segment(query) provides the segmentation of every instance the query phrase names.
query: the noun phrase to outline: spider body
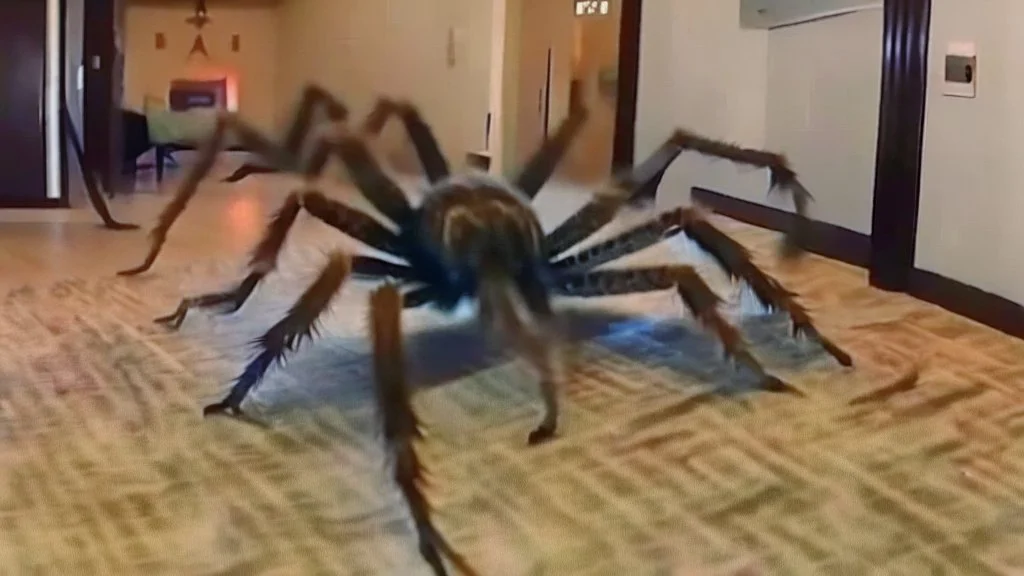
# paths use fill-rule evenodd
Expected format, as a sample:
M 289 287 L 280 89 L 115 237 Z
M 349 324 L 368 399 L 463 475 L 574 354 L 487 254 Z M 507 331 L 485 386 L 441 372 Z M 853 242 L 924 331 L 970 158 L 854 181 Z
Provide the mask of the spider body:
M 463 300 L 477 298 L 483 278 L 521 283 L 543 278 L 547 262 L 544 256 L 544 234 L 540 223 L 527 200 L 500 180 L 481 174 L 471 174 L 448 179 L 426 191 L 423 202 L 414 213 L 411 226 L 413 232 L 406 250 L 408 260 L 417 277 L 434 296 L 434 305 L 443 310 L 450 310 Z
M 291 194 L 271 220 L 251 259 L 251 273 L 232 290 L 183 299 L 175 312 L 156 321 L 178 328 L 191 308 L 240 308 L 275 265 L 290 228 L 302 210 L 363 244 L 392 255 L 396 261 L 335 252 L 288 313 L 255 342 L 258 350 L 223 400 L 205 407 L 204 414 L 242 414 L 242 401 L 270 368 L 316 332 L 316 323 L 350 276 L 388 280 L 371 298 L 371 328 L 378 399 L 386 439 L 395 459 L 395 477 L 416 521 L 421 553 L 437 574 L 445 574 L 440 552 L 466 572 L 472 572 L 433 527 L 426 501 L 419 490 L 420 466 L 413 447 L 419 432 L 405 384 L 401 343 L 401 311 L 430 304 L 449 311 L 466 298 L 479 301 L 479 318 L 490 333 L 506 338 L 537 370 L 544 407 L 543 418 L 527 439 L 532 444 L 553 438 L 558 420 L 559 348 L 550 327 L 552 297 L 591 297 L 674 290 L 695 318 L 721 342 L 725 355 L 756 376 L 764 389 L 791 392 L 791 388 L 764 370 L 739 333 L 718 311 L 720 299 L 691 265 L 677 264 L 620 269 L 597 269 L 603 265 L 681 233 L 691 238 L 735 280 L 746 283 L 764 306 L 787 314 L 794 333 L 814 339 L 843 366 L 852 365 L 851 357 L 819 332 L 792 292 L 755 265 L 748 250 L 712 225 L 699 211 L 688 208 L 669 210 L 583 250 L 571 250 L 613 221 L 621 208 L 664 171 L 679 154 L 688 150 L 770 170 L 772 187 L 792 191 L 799 222 L 803 222 L 808 195 L 782 156 L 717 141 L 679 129 L 639 165 L 612 178 L 610 184 L 555 229 L 544 232 L 531 204 L 582 127 L 587 115 L 581 103 L 573 102 L 568 116 L 508 181 L 480 174 L 453 175 L 428 126 L 411 105 L 382 99 L 365 121 L 361 133 L 320 138 L 306 162 L 297 159 L 315 107 L 323 105 L 336 123 L 347 118 L 346 107 L 315 85 L 305 92 L 297 117 L 282 145 L 274 144 L 231 115 L 223 116 L 207 146 L 151 234 L 152 243 L 144 264 L 120 274 L 135 275 L 151 267 L 171 226 L 193 196 L 230 128 L 279 169 L 301 165 L 307 178 L 319 175 L 331 154 L 341 159 L 353 182 L 382 216 L 383 220 L 318 193 L 310 184 Z M 380 168 L 364 140 L 380 131 L 388 116 L 399 116 L 420 158 L 429 183 L 420 206 L 413 207 L 400 187 Z M 789 233 L 781 254 L 790 257 L 799 253 L 802 227 Z

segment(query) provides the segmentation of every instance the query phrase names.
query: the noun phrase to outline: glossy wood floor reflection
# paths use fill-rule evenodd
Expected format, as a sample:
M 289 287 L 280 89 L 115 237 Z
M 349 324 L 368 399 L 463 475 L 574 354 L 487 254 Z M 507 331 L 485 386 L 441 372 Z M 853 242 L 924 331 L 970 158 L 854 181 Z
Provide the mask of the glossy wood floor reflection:
M 843 370 L 813 345 L 788 339 L 786 319 L 747 310 L 721 274 L 683 241 L 652 248 L 623 263 L 692 261 L 721 293 L 759 358 L 805 396 L 764 394 L 745 385 L 671 293 L 559 303 L 576 334 L 580 369 L 565 384 L 564 421 L 557 441 L 528 448 L 524 439 L 540 413 L 534 377 L 518 363 L 482 345 L 473 329 L 425 310 L 405 316 L 411 377 L 420 388 L 415 403 L 430 432 L 423 447 L 440 529 L 483 575 L 697 575 L 1012 574 L 1024 572 L 1024 343 L 904 296 L 868 289 L 864 271 L 815 256 L 792 269 L 774 265 L 775 234 L 716 217 L 715 222 L 755 251 L 758 262 L 803 296 L 821 328 L 855 356 L 856 369 Z M 146 250 L 146 233 L 102 230 L 89 210 L 0 212 L 0 505 L 0 574 L 428 575 L 399 499 L 383 466 L 373 411 L 365 321 L 368 284 L 352 284 L 337 301 L 320 336 L 255 390 L 251 411 L 272 425 L 267 429 L 199 416 L 202 405 L 219 398 L 251 353 L 248 344 L 285 312 L 333 246 L 354 247 L 336 232 L 306 216 L 292 235 L 278 272 L 235 316 L 194 315 L 174 334 L 150 321 L 174 308 L 180 297 L 237 281 L 267 218 L 296 182 L 288 177 L 261 176 L 233 186 L 209 182 L 173 229 L 164 252 L 149 274 L 119 279 L 114 271 L 139 264 Z M 163 193 L 147 188 L 112 203 L 117 218 L 149 226 L 168 199 L 173 179 Z M 570 186 L 550 186 L 537 201 L 548 228 L 586 199 Z M 923 370 L 915 385 L 892 387 L 915 364 Z M 329 193 L 351 200 L 353 193 L 341 185 Z M 620 225 L 650 214 L 625 213 Z

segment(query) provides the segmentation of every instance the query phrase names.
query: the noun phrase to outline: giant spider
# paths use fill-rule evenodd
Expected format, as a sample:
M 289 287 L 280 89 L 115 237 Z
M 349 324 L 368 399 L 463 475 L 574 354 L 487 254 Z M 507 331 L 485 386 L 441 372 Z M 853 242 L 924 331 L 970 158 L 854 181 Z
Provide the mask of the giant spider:
M 549 296 L 595 297 L 675 288 L 690 311 L 722 341 L 726 355 L 756 374 L 769 389 L 786 386 L 765 371 L 748 349 L 740 333 L 716 311 L 720 299 L 691 266 L 673 265 L 621 270 L 595 270 L 598 266 L 636 252 L 681 232 L 691 238 L 733 278 L 748 283 L 763 306 L 785 312 L 791 319 L 794 334 L 813 337 L 844 366 L 852 365 L 851 357 L 818 331 L 807 313 L 789 291 L 754 265 L 746 249 L 710 224 L 695 209 L 677 208 L 575 254 L 563 254 L 607 225 L 634 193 L 662 172 L 684 149 L 769 169 L 773 188 L 790 189 L 801 215 L 808 195 L 781 155 L 733 146 L 678 129 L 648 159 L 621 176 L 554 230 L 545 234 L 529 204 L 549 177 L 588 117 L 582 103 L 574 103 L 570 113 L 509 183 L 483 174 L 452 175 L 432 132 L 412 105 L 381 98 L 362 126 L 363 136 L 350 133 L 319 138 L 311 157 L 301 169 L 298 156 L 316 106 L 324 106 L 332 120 L 341 122 L 348 115 L 344 105 L 315 85 L 306 90 L 284 145 L 275 145 L 232 115 L 222 116 L 212 137 L 153 231 L 151 249 L 143 265 L 119 274 L 135 275 L 151 267 L 169 229 L 210 168 L 227 130 L 231 128 L 277 166 L 313 177 L 321 173 L 331 153 L 338 156 L 363 194 L 389 222 L 389 226 L 366 214 L 311 189 L 292 193 L 271 221 L 251 260 L 252 272 L 233 290 L 183 299 L 175 312 L 156 321 L 178 328 L 191 308 L 223 307 L 237 311 L 276 264 L 277 257 L 301 208 L 358 241 L 406 261 L 400 264 L 365 256 L 353 256 L 345 267 L 335 258 L 283 319 L 257 341 L 261 352 L 249 363 L 224 401 L 205 407 L 204 414 L 228 411 L 239 416 L 241 401 L 271 366 L 312 333 L 317 319 L 349 275 L 395 279 L 411 288 L 404 295 L 405 309 L 431 304 L 449 312 L 466 297 L 479 300 L 482 323 L 493 327 L 501 324 L 540 371 L 546 412 L 541 425 L 530 434 L 531 443 L 549 438 L 554 433 L 557 414 L 549 332 L 534 325 L 552 320 Z M 364 136 L 379 132 L 392 114 L 398 116 L 408 132 L 430 183 L 421 206 L 413 207 L 399 186 L 385 174 L 367 147 Z M 799 253 L 799 228 L 792 231 L 783 246 L 784 256 Z
M 766 371 L 747 348 L 741 334 L 716 310 L 721 300 L 690 265 L 673 265 L 617 270 L 595 270 L 598 266 L 636 252 L 680 232 L 691 238 L 733 278 L 747 283 L 764 306 L 788 313 L 795 333 L 814 338 L 845 367 L 852 364 L 850 356 L 818 332 L 807 313 L 790 292 L 756 266 L 745 248 L 711 225 L 695 209 L 677 208 L 575 254 L 564 254 L 608 224 L 636 191 L 662 173 L 682 151 L 689 150 L 771 170 L 772 187 L 791 191 L 801 217 L 808 195 L 782 156 L 723 143 L 678 129 L 646 161 L 613 179 L 610 185 L 554 230 L 546 234 L 529 204 L 553 172 L 588 116 L 581 103 L 574 103 L 567 117 L 509 182 L 482 174 L 452 175 L 430 129 L 412 105 L 382 98 L 368 118 L 361 135 L 345 132 L 318 139 L 313 155 L 300 167 L 299 151 L 316 105 L 324 105 L 333 121 L 345 119 L 345 107 L 320 88 L 308 87 L 284 145 L 274 145 L 231 115 L 223 116 L 200 158 L 154 229 L 150 252 L 142 266 L 121 273 L 137 274 L 151 267 L 171 225 L 210 168 L 227 130 L 232 129 L 276 166 L 316 177 L 332 154 L 338 155 L 357 187 L 386 219 L 387 224 L 312 189 L 292 193 L 271 221 L 251 260 L 252 272 L 233 290 L 184 299 L 174 313 L 156 320 L 177 328 L 191 308 L 225 307 L 236 311 L 275 265 L 288 232 L 302 209 L 360 242 L 404 260 L 403 264 L 336 252 L 287 314 L 256 341 L 259 350 L 222 401 L 204 407 L 204 415 L 223 413 L 242 416 L 241 403 L 270 367 L 315 333 L 318 319 L 351 275 L 394 280 L 408 288 L 403 294 L 394 284 L 375 292 L 372 301 L 374 356 L 386 434 L 398 457 L 396 476 L 417 522 L 421 552 L 439 574 L 443 573 L 437 549 L 455 557 L 431 525 L 415 481 L 419 468 L 412 445 L 416 420 L 403 397 L 402 376 L 389 354 L 400 354 L 399 310 L 432 304 L 449 311 L 467 297 L 480 303 L 480 320 L 490 333 L 507 336 L 538 370 L 545 409 L 540 423 L 527 437 L 531 445 L 554 436 L 558 418 L 556 363 L 559 355 L 550 325 L 554 315 L 549 302 L 551 296 L 589 297 L 675 289 L 688 309 L 721 340 L 726 354 L 758 376 L 764 388 L 783 392 L 789 387 Z M 422 204 L 414 208 L 399 186 L 382 170 L 367 147 L 364 136 L 378 132 L 388 117 L 396 114 L 406 128 L 429 181 Z M 788 237 L 782 252 L 791 257 L 800 251 L 796 229 Z

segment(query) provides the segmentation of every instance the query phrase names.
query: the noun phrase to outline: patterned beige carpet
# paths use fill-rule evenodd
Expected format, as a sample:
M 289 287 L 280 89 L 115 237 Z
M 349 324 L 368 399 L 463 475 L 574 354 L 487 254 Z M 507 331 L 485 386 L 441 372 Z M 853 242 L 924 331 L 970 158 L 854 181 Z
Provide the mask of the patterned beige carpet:
M 716 343 L 698 331 L 671 294 L 596 300 L 568 315 L 581 345 L 582 370 L 566 384 L 562 436 L 551 444 L 527 448 L 524 438 L 540 414 L 535 382 L 522 365 L 483 349 L 474 330 L 426 311 L 406 315 L 412 376 L 421 387 L 416 404 L 431 433 L 425 446 L 441 528 L 484 576 L 776 574 L 1024 574 L 1024 344 L 908 298 L 870 290 L 860 271 L 814 257 L 799 269 L 777 271 L 787 284 L 803 293 L 824 330 L 856 356 L 857 368 L 845 371 L 812 345 L 788 340 L 785 318 L 749 316 L 741 322 L 760 359 L 806 394 L 805 398 L 755 392 L 720 357 Z M 224 285 L 239 276 L 238 262 L 213 262 L 182 269 L 164 267 L 137 279 L 74 280 L 13 291 L 0 307 L 0 458 L 0 574 L 325 575 L 428 574 L 376 441 L 364 324 L 366 285 L 353 285 L 337 303 L 321 338 L 269 377 L 254 395 L 254 410 L 271 423 L 270 430 L 200 415 L 201 405 L 219 398 L 248 355 L 248 343 L 283 313 L 324 256 L 304 242 L 288 252 L 283 269 L 237 316 L 191 316 L 180 333 L 167 333 L 149 320 L 172 309 L 181 295 Z M 726 222 L 770 267 L 772 234 Z M 887 388 L 920 361 L 922 376 L 913 389 Z M 641 259 L 677 260 L 679 252 L 660 248 Z M 702 266 L 728 296 L 721 274 Z

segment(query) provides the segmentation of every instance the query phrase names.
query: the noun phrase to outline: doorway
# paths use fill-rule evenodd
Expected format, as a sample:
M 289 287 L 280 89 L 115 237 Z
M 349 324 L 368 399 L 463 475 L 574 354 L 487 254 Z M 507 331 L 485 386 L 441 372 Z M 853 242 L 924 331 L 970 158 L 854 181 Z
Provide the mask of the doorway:
M 621 0 L 575 0 L 572 34 L 573 42 L 572 65 L 572 85 L 580 94 L 590 109 L 590 119 L 567 158 L 566 171 L 572 180 L 582 182 L 600 181 L 608 176 L 612 168 L 618 93 L 619 42 L 621 23 Z
M 545 137 L 567 115 L 571 80 L 572 54 L 572 7 L 570 3 L 547 0 L 520 0 L 508 3 L 509 10 L 518 13 L 508 20 L 511 26 L 519 28 L 510 32 L 505 55 L 507 66 L 515 71 L 515 104 L 512 115 L 508 119 L 513 126 L 510 136 L 514 143 L 511 157 L 505 158 L 511 167 L 522 165 Z
M 588 185 L 607 179 L 615 166 L 632 164 L 632 134 L 635 115 L 635 90 L 638 50 L 619 50 L 623 40 L 639 43 L 639 0 L 507 0 L 506 7 L 504 54 L 505 82 L 514 82 L 515 90 L 505 92 L 500 105 L 513 113 L 504 115 L 506 152 L 502 164 L 511 168 L 522 164 L 549 132 L 554 131 L 567 113 L 570 97 L 579 90 L 590 111 L 590 118 L 556 173 L 556 178 L 570 183 Z M 636 17 L 627 21 L 623 17 L 624 11 Z

